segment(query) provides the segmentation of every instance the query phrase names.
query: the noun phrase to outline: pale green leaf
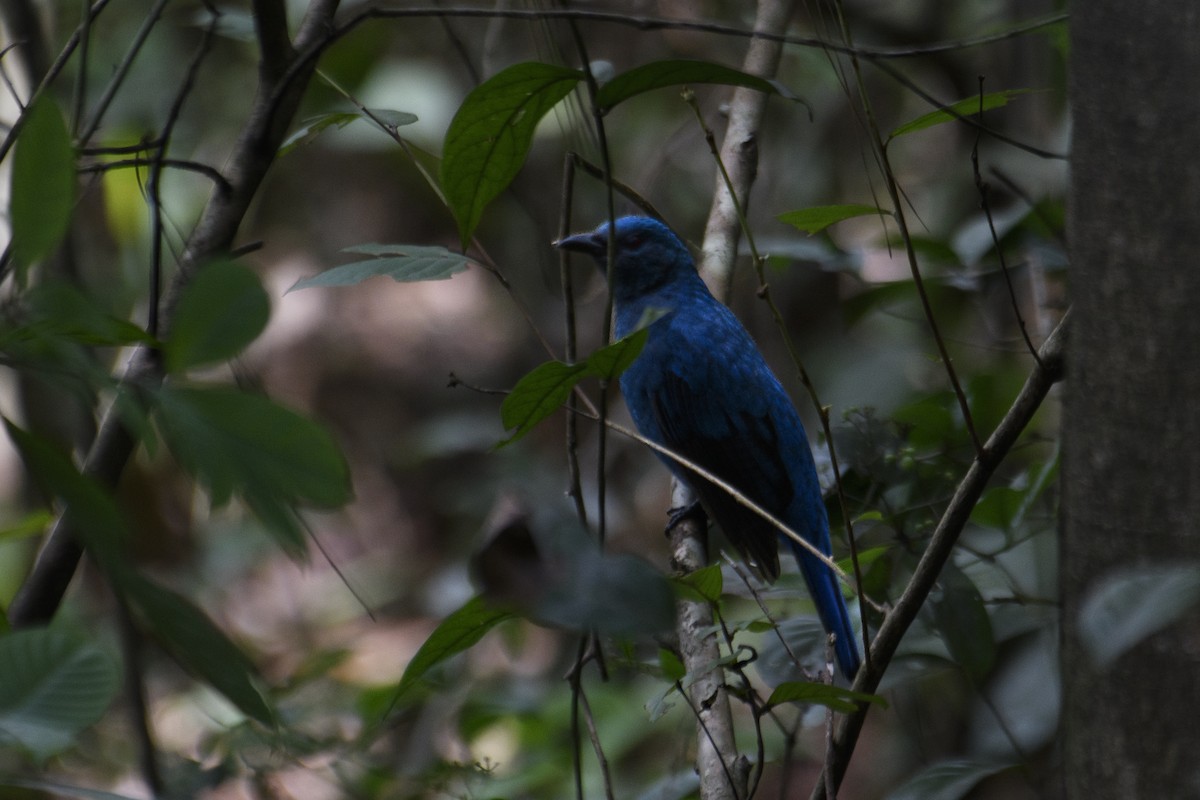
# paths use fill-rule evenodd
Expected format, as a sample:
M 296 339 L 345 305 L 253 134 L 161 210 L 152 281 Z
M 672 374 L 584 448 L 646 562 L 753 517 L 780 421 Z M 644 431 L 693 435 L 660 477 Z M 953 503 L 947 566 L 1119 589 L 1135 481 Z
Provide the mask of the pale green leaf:
M 0 639 L 0 739 L 19 744 L 36 758 L 42 760 L 69 747 L 79 732 L 99 719 L 109 705 L 119 685 L 118 667 L 109 655 L 87 640 L 51 629 L 31 629 L 4 634 Z
M 395 244 L 364 244 L 344 249 L 345 252 L 374 256 L 368 259 L 332 268 L 315 276 L 298 281 L 288 291 L 316 287 L 344 286 L 353 285 L 373 277 L 385 276 L 399 282 L 409 282 L 446 279 L 465 270 L 470 262 L 465 255 L 454 253 L 443 247 Z

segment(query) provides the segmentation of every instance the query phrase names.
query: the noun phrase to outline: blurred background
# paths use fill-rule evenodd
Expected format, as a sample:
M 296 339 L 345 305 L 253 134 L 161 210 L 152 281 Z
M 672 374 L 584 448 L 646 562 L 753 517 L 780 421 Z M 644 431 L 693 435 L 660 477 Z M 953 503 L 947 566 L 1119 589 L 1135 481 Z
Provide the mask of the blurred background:
M 135 565 L 195 601 L 260 668 L 284 724 L 266 731 L 154 648 L 147 652 L 146 691 L 163 773 L 174 797 L 563 797 L 572 795 L 570 687 L 563 677 L 575 660 L 579 635 L 515 619 L 433 673 L 431 685 L 392 708 L 395 682 L 439 621 L 476 594 L 468 563 L 484 542 L 485 520 L 501 498 L 518 497 L 540 530 L 576 536 L 561 412 L 506 448 L 498 394 L 542 361 L 562 357 L 566 340 L 559 259 L 551 244 L 568 201 L 575 230 L 591 229 L 605 216 L 602 184 L 578 172 L 572 197 L 562 195 L 567 151 L 599 162 L 582 97 L 571 97 L 543 120 L 521 174 L 484 213 L 471 254 L 496 270 L 474 266 L 446 280 L 401 284 L 380 276 L 351 287 L 290 289 L 297 281 L 351 260 L 342 250 L 366 243 L 458 246 L 456 224 L 419 167 L 436 163 L 449 122 L 473 86 L 513 64 L 533 60 L 578 67 L 579 57 L 563 22 L 444 16 L 367 21 L 328 47 L 292 127 L 299 135 L 276 160 L 237 236 L 272 303 L 267 329 L 229 365 L 191 377 L 252 387 L 330 430 L 349 466 L 354 499 L 342 509 L 301 512 L 313 539 L 307 559 L 290 558 L 237 502 L 216 508 L 165 448 L 142 449 L 123 477 L 119 496 L 133 527 Z M 841 203 L 887 204 L 848 59 L 813 46 L 786 46 L 777 78 L 803 102 L 771 97 L 759 142 L 760 166 L 747 214 L 774 298 L 831 420 L 869 594 L 880 604 L 895 600 L 973 452 L 894 227 L 864 215 L 810 237 L 776 219 L 785 211 Z M 1052 769 L 1057 711 L 1055 550 L 1056 402 L 1052 396 L 981 502 L 940 587 L 906 641 L 883 686 L 890 708 L 873 710 L 842 796 L 1038 797 Z M 983 437 L 998 423 L 1032 365 L 1013 307 L 1038 345 L 1064 309 L 1063 195 L 1066 166 L 1065 27 L 1058 26 L 885 62 L 926 94 L 944 103 L 1002 90 L 1030 90 L 984 116 L 986 124 L 1028 150 L 957 124 L 941 124 L 888 141 L 930 299 Z M 620 797 L 692 797 L 694 719 L 664 678 L 652 638 L 606 640 L 608 679 L 588 670 L 585 689 Z M 676 88 L 636 96 L 604 117 L 615 177 L 640 192 L 693 247 L 700 242 L 717 173 L 702 128 Z M 70 241 L 77 285 L 114 316 L 144 322 L 151 234 L 144 168 L 83 173 Z M 254 99 L 257 53 L 248 6 L 221 6 L 218 33 L 173 131 L 171 155 L 222 168 Z M 129 146 L 159 131 L 211 16 L 202 2 L 168 2 L 87 148 Z M 845 2 L 845 21 L 857 45 L 901 50 L 984 38 L 1061 10 L 1061 3 L 1035 0 L 889 3 Z M 663 526 L 670 501 L 667 471 L 641 445 L 610 435 L 606 459 L 607 547 L 669 570 Z M 99 721 L 46 763 L 0 747 L 0 771 L 143 797 L 124 691 Z M 740 67 L 745 38 L 587 22 L 578 27 L 601 76 L 663 59 L 700 59 Z M 824 750 L 823 710 L 787 709 L 762 725 L 768 761 L 759 797 L 800 796 L 816 779 Z M 1 371 L 4 416 L 84 442 L 107 393 Z M 18 528 L 46 503 L 29 483 L 15 449 L 0 450 L 5 536 L 0 539 L 0 604 L 7 605 L 27 573 L 42 527 Z M 743 255 L 730 301 L 797 402 L 829 484 L 833 481 L 821 426 Z M 150 0 L 130 0 L 105 9 L 92 24 L 84 107 L 92 107 L 153 7 Z M 168 169 L 161 180 L 168 265 L 179 254 L 212 189 L 204 175 Z M 94 635 L 117 658 L 111 596 L 92 567 L 84 566 L 55 624 Z M 757 606 L 730 572 L 724 615 L 760 653 L 748 672 L 766 694 L 788 671 L 777 640 L 754 627 Z M 935 107 L 867 62 L 862 81 L 883 135 Z M 582 3 L 573 8 L 753 26 L 749 3 Z M 599 347 L 606 298 L 599 273 L 580 263 L 574 273 L 581 354 Z M 364 119 L 301 134 L 333 113 L 354 114 L 357 105 L 417 115 L 398 131 L 407 148 Z M 801 638 L 811 613 L 794 573 L 766 595 Z M 820 3 L 800 3 L 789 33 L 837 39 L 835 12 Z M 596 520 L 597 430 L 582 422 L 579 447 L 584 501 Z M 79 24 L 77 4 L 37 5 L 53 53 Z M 731 88 L 693 86 L 704 122 L 721 138 Z M 54 86 L 65 109 L 80 73 L 77 54 Z M 602 784 L 586 742 L 583 779 L 592 797 Z M 94 357 L 117 374 L 126 352 L 109 348 Z M 998 250 L 981 203 L 973 157 L 995 222 Z M 739 727 L 753 753 L 754 720 L 739 706 Z M 834 530 L 837 556 L 846 556 L 844 526 Z M 835 527 L 843 518 L 833 493 L 827 498 Z M 10 51 L 3 61 L 26 97 Z M 293 27 L 307 4 L 289 3 Z M 81 164 L 115 158 L 83 152 Z M 3 118 L 16 118 L 11 91 Z

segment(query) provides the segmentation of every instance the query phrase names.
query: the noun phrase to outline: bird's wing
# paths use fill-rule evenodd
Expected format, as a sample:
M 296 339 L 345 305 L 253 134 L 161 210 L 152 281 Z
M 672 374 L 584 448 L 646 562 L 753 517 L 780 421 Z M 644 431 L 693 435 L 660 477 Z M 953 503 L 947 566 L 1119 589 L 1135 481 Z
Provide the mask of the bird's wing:
M 656 389 L 650 396 L 654 420 L 661 433 L 663 443 L 724 480 L 777 517 L 785 517 L 796 491 L 772 412 L 772 402 L 788 402 L 775 380 L 764 381 L 757 365 L 724 359 L 714 351 L 686 353 L 680 348 L 675 359 L 659 374 Z M 688 481 L 729 540 L 763 576 L 772 581 L 779 574 L 778 529 L 716 485 L 689 472 Z

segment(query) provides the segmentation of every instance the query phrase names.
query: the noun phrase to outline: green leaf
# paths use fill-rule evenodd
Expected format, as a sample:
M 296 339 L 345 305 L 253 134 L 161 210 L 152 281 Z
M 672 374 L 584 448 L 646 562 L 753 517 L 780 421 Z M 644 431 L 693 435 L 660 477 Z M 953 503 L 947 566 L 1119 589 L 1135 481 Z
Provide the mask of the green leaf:
M 44 510 L 37 510 L 29 513 L 19 520 L 0 529 L 0 542 L 17 540 L 35 537 L 41 535 L 54 520 L 54 515 Z
M 1079 632 L 1082 643 L 1099 666 L 1106 667 L 1147 637 L 1167 627 L 1200 605 L 1200 565 L 1192 564 L 1146 565 L 1108 573 L 1097 580 L 1085 599 L 1079 611 Z
M 399 282 L 409 282 L 446 279 L 468 268 L 469 260 L 465 255 L 454 253 L 443 247 L 436 246 L 364 244 L 344 249 L 343 252 L 370 255 L 372 258 L 335 267 L 310 278 L 302 279 L 292 286 L 288 291 L 314 287 L 345 286 L 357 284 L 372 277 L 385 276 Z
M 304 541 L 297 527 L 288 524 L 287 507 L 298 502 L 329 508 L 340 506 L 351 498 L 348 468 L 332 437 L 321 426 L 259 395 L 244 393 L 228 387 L 187 387 L 165 386 L 155 394 L 157 419 L 167 445 L 181 464 L 207 486 L 215 506 L 225 503 L 236 491 L 282 538 L 281 543 L 295 554 L 302 550 Z
M 66 508 L 65 512 L 75 520 L 87 522 L 72 527 L 73 532 L 80 537 L 81 543 L 106 571 L 111 571 L 119 561 L 121 543 L 128 539 L 127 527 L 113 497 L 92 479 L 81 474 L 68 455 L 43 439 L 27 432 L 4 418 L 6 430 L 30 473 L 49 495 L 61 498 Z
M 419 119 L 416 115 L 403 111 L 371 108 L 367 110 L 370 114 L 359 111 L 351 112 L 337 112 L 309 118 L 304 121 L 303 125 L 289 136 L 280 147 L 278 155 L 282 156 L 296 148 L 310 143 L 326 130 L 332 127 L 341 129 L 361 118 L 376 127 L 381 127 L 389 134 L 396 128 L 415 123 Z
M 983 780 L 1011 768 L 1012 764 L 978 759 L 956 759 L 937 762 L 925 768 L 887 795 L 887 800 L 959 800 L 967 796 Z
M 490 608 L 481 597 L 475 597 L 444 619 L 421 646 L 408 665 L 397 687 L 394 702 L 399 700 L 421 681 L 430 670 L 450 658 L 472 647 L 489 631 L 498 624 L 514 617 L 511 612 Z
M 711 564 L 687 574 L 673 578 L 673 582 L 687 593 L 693 593 L 706 601 L 715 603 L 719 601 L 723 590 L 723 575 L 719 564 Z
M 584 75 L 579 71 L 537 62 L 527 62 L 511 66 L 475 88 L 467 97 L 451 122 L 444 141 L 441 182 L 448 204 L 458 223 L 462 244 L 465 249 L 486 206 L 506 188 L 521 168 L 530 147 L 536 125 L 548 111 L 574 89 Z
M 502 423 L 506 429 L 515 429 L 511 436 L 500 444 L 506 445 L 522 437 L 537 424 L 563 405 L 576 384 L 589 373 L 586 364 L 569 365 L 558 361 L 550 361 L 540 365 L 520 379 L 517 384 L 504 400 L 501 406 Z
M 682 680 L 686 674 L 686 668 L 678 656 L 673 652 L 664 648 L 660 648 L 658 652 L 659 664 L 664 677 L 670 682 L 674 682 Z
M 85 345 L 106 346 L 119 346 L 137 343 L 153 343 L 153 339 L 138 325 L 105 312 L 89 297 L 70 284 L 58 281 L 47 281 L 32 288 L 27 295 L 30 310 L 36 319 L 31 324 L 44 327 L 42 332 L 59 336 Z
M 169 337 L 163 346 L 167 369 L 172 372 L 180 372 L 189 368 L 226 360 L 238 354 L 263 331 L 268 321 L 270 310 L 269 300 L 256 274 L 248 268 L 229 261 L 216 261 L 201 268 L 183 291 L 174 312 Z
M 660 88 L 688 84 L 718 84 L 747 87 L 764 93 L 781 95 L 789 99 L 798 99 L 781 84 L 715 63 L 696 60 L 665 60 L 643 65 L 619 74 L 603 85 L 597 93 L 596 101 L 602 110 L 607 111 L 630 97 Z
M 275 715 L 258 686 L 261 680 L 252 662 L 201 610 L 180 594 L 155 583 L 127 569 L 120 582 L 129 603 L 144 621 L 149 630 L 177 661 L 222 694 L 246 715 L 266 725 L 275 724 Z
M 837 686 L 807 681 L 795 681 L 779 684 L 772 693 L 767 703 L 768 708 L 789 702 L 797 702 L 822 705 L 842 713 L 854 713 L 861 702 L 869 702 L 886 708 L 888 704 L 884 698 L 878 695 L 860 692 Z
M 31 629 L 0 635 L 0 673 L 4 678 L 0 683 L 0 741 L 16 742 L 40 761 L 69 747 L 79 732 L 99 719 L 110 704 L 119 686 L 118 666 L 109 655 L 87 640 L 49 629 Z
M 981 97 L 977 95 L 956 102 L 946 107 L 923 115 L 894 129 L 889 135 L 889 140 L 937 125 L 953 121 L 960 117 L 968 117 L 978 113 L 1007 105 L 1010 99 L 1020 95 L 1030 93 L 1032 89 L 1013 89 L 986 94 Z
M 41 95 L 26 111 L 26 120 L 17 140 L 13 156 L 10 202 L 10 215 L 12 231 L 12 255 L 23 284 L 25 268 L 44 258 L 56 249 L 68 229 L 75 198 L 75 154 L 67 128 L 59 108 L 49 96 Z
M 627 369 L 640 354 L 646 343 L 649 331 L 646 327 L 593 352 L 585 362 L 589 374 L 607 380 L 615 379 Z
M 981 685 L 995 662 L 996 648 L 991 621 L 979 591 L 969 577 L 953 564 L 947 564 L 943 569 L 937 592 L 930 598 L 936 627 L 955 662 L 959 664 L 976 685 Z
M 317 138 L 322 132 L 331 127 L 343 128 L 361 117 L 358 113 L 348 112 L 338 112 L 311 118 L 305 120 L 303 126 L 288 137 L 281 145 L 277 155 L 282 156 L 296 148 L 309 143 Z
M 812 207 L 784 213 L 777 216 L 778 220 L 794 227 L 810 235 L 816 234 L 833 224 L 851 218 L 869 215 L 888 215 L 889 212 L 874 206 L 858 204 L 847 204 Z

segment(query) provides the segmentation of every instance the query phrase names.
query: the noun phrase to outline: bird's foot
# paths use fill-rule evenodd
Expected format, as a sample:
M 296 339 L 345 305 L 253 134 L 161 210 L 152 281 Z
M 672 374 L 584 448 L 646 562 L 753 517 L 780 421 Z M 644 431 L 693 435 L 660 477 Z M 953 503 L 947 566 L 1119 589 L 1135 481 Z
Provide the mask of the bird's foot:
M 694 521 L 703 528 L 707 526 L 707 515 L 699 501 L 694 501 L 686 506 L 672 508 L 668 509 L 669 519 L 664 533 L 669 536 L 676 526 L 685 521 L 690 520 Z

